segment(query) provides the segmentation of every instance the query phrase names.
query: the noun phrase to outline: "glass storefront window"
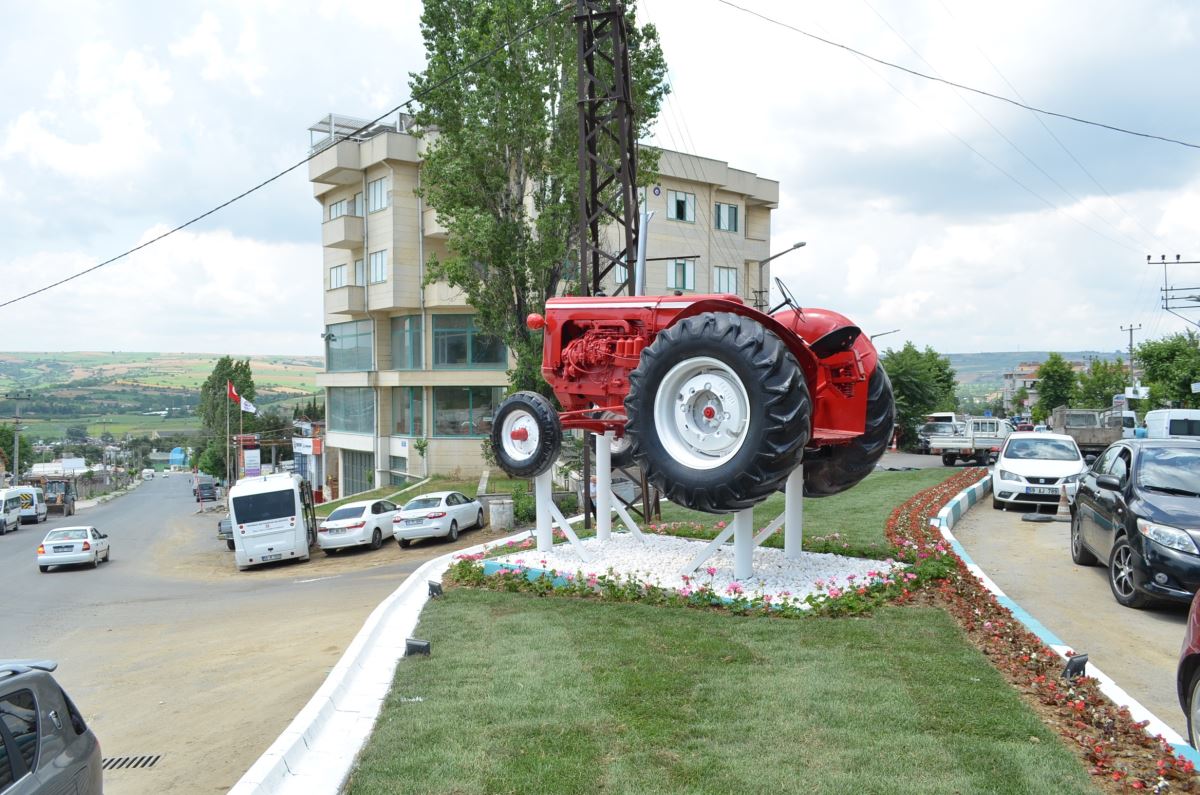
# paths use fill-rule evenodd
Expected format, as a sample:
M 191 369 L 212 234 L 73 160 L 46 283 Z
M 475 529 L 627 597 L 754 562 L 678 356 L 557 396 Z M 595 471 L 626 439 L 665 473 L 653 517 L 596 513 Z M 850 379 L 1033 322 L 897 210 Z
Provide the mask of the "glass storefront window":
M 413 316 L 397 317 L 391 318 L 391 337 L 392 367 L 397 370 L 422 369 L 423 362 L 422 317 L 418 315 Z
M 372 368 L 373 321 L 363 320 L 330 325 L 326 327 L 326 372 L 367 371 Z
M 434 356 L 433 367 L 438 368 L 502 368 L 507 366 L 507 348 L 498 337 L 484 334 L 476 328 L 474 315 L 434 315 L 432 319 Z
M 424 437 L 424 410 L 423 403 L 424 391 L 423 387 L 397 387 L 392 389 L 392 403 L 393 435 Z
M 369 387 L 335 387 L 328 390 L 328 430 L 332 432 L 341 432 L 367 434 L 373 434 L 375 429 L 373 389 Z
M 433 387 L 433 431 L 435 436 L 487 436 L 491 431 L 492 413 L 503 398 L 503 387 Z

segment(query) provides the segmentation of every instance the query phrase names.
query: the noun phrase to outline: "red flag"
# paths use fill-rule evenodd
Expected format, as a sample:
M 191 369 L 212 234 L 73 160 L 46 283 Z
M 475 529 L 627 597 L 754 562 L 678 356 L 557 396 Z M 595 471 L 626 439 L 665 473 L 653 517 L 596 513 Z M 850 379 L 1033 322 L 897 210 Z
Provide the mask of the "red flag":
M 228 398 L 232 401 L 240 403 L 241 399 L 234 386 L 230 380 L 227 380 L 227 392 Z

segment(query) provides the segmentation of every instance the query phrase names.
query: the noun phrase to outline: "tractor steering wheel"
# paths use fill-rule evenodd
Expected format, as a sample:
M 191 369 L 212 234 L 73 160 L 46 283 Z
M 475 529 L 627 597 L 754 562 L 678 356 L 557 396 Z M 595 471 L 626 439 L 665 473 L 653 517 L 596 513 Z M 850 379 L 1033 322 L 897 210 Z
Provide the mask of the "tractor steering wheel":
M 796 311 L 798 314 L 803 315 L 803 311 L 789 290 L 778 276 L 774 280 L 783 298 L 783 301 L 770 310 L 767 314 L 772 315 L 781 309 L 786 306 Z

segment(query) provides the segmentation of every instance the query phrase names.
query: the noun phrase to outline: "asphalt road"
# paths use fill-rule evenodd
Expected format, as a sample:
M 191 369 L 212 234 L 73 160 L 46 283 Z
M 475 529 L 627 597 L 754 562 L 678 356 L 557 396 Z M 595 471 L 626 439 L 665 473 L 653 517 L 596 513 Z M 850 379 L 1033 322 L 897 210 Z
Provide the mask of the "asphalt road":
M 1069 524 L 1064 521 L 1041 523 L 1023 522 L 1019 513 L 993 510 L 988 497 L 969 511 L 953 531 L 971 557 L 1007 595 L 1078 652 L 1087 652 L 1090 660 L 1163 721 L 1186 737 L 1186 720 L 1176 698 L 1175 671 L 1187 619 L 1187 605 L 1170 605 L 1138 611 L 1120 606 L 1111 595 L 1105 567 L 1080 567 L 1071 563 L 1069 548 Z
M 154 768 L 105 771 L 105 793 L 222 792 L 229 789 L 311 697 L 373 609 L 424 561 L 493 536 L 487 531 L 465 532 L 455 546 L 428 540 L 403 551 L 392 542 L 375 552 L 365 549 L 327 557 L 317 551 L 310 563 L 286 562 L 238 573 L 226 545 L 216 539 L 217 512 L 197 515 L 187 476 L 149 480 L 133 492 L 67 519 L 53 517 L 42 525 L 26 525 L 0 539 L 0 657 L 50 657 L 61 664 L 56 675 L 98 735 L 105 757 L 162 755 Z M 109 534 L 113 559 L 94 570 L 83 566 L 38 572 L 35 550 L 48 528 L 88 523 Z

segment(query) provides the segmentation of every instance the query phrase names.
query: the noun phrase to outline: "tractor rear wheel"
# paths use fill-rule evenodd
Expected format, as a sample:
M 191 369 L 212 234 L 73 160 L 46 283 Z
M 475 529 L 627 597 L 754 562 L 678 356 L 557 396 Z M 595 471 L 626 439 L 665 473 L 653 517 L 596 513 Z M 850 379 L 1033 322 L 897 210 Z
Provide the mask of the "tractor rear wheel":
M 876 464 L 886 450 L 894 429 L 895 407 L 891 382 L 882 366 L 878 363 L 868 382 L 865 429 L 863 435 L 853 440 L 850 444 L 828 448 L 825 456 L 804 461 L 804 496 L 809 497 L 823 497 L 839 493 L 856 485 L 874 470 Z
M 549 469 L 558 457 L 561 445 L 562 433 L 557 413 L 549 400 L 540 394 L 529 391 L 520 391 L 506 398 L 497 409 L 493 422 L 491 440 L 493 451 L 502 469 L 509 475 L 516 478 L 533 478 Z
M 647 476 L 671 501 L 695 510 L 719 514 L 750 507 L 771 495 L 798 464 L 811 433 L 811 401 L 806 381 L 794 356 L 777 336 L 752 319 L 730 313 L 705 313 L 684 319 L 662 331 L 642 353 L 639 365 L 630 375 L 630 387 L 625 403 L 632 454 Z

